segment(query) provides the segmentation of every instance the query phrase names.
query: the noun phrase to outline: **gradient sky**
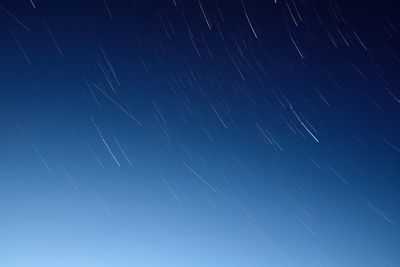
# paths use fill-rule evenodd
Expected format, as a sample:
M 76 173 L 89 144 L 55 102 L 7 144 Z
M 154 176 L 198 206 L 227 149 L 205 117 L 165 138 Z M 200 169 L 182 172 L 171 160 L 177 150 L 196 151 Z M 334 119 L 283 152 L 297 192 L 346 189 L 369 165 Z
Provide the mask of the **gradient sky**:
M 232 0 L 4 0 L 0 5 L 0 267 L 147 267 L 326 266 L 337 267 L 400 266 L 400 51 L 398 7 L 391 1 Z

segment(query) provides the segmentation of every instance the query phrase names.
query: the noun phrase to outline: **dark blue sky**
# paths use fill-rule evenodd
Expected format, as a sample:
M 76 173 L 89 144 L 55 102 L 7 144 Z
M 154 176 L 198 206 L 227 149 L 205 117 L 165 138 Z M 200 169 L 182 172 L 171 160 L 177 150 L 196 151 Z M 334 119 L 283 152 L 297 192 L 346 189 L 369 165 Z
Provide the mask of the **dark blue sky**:
M 258 266 L 363 266 L 400 266 L 400 180 L 400 77 L 400 52 L 398 7 L 391 1 L 207 0 L 89 0 L 85 1 L 13 0 L 0 3 L 0 266 L 14 267 L 65 266 L 106 267 L 147 266 L 151 267 Z

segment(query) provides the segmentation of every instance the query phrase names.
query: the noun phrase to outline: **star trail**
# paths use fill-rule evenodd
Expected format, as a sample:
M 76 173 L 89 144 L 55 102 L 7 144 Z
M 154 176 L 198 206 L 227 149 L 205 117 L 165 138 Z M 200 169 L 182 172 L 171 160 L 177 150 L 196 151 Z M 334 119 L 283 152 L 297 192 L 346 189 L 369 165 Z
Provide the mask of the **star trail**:
M 0 267 L 84 267 L 128 266 L 153 267 L 216 267 L 263 266 L 391 267 L 400 266 L 400 35 L 399 6 L 393 1 L 283 0 L 5 0 L 0 3 Z

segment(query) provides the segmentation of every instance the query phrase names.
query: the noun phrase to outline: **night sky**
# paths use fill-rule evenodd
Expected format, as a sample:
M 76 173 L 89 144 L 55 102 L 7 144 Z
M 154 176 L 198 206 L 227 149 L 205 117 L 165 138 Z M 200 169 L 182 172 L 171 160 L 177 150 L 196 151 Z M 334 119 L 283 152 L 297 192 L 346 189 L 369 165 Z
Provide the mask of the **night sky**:
M 307 0 L 4 0 L 0 2 L 0 267 L 272 267 L 323 266 L 340 267 L 400 267 L 400 8 L 393 1 Z

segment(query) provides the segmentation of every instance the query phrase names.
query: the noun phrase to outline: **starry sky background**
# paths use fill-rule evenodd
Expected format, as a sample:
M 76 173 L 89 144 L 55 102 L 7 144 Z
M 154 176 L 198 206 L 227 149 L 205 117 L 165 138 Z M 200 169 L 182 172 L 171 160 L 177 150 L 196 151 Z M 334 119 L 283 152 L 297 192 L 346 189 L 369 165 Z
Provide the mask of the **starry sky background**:
M 226 0 L 71 0 L 9 0 L 0 3 L 0 266 L 14 267 L 79 266 L 92 267 L 233 266 L 400 266 L 400 181 L 400 79 L 399 9 L 394 1 Z

